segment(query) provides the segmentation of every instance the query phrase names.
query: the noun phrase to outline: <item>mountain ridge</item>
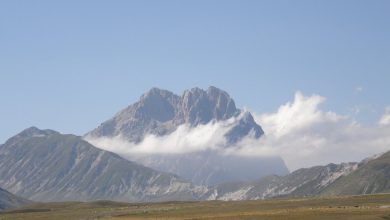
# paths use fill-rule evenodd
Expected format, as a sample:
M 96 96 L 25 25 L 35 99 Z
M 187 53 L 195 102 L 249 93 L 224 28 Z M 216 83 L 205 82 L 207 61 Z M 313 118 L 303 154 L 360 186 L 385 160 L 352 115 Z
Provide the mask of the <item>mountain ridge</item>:
M 183 180 L 175 175 L 157 171 L 124 159 L 117 155 L 97 148 L 91 145 L 78 136 L 61 134 L 50 130 L 42 130 L 32 127 L 21 132 L 8 140 L 0 148 L 0 186 L 19 196 L 38 201 L 67 201 L 71 200 L 82 201 L 105 199 L 129 202 L 171 200 L 196 200 L 198 191 L 203 189 L 198 188 L 192 184 Z
M 206 124 L 214 120 L 216 121 L 225 120 L 238 115 L 243 111 L 236 107 L 234 100 L 230 97 L 228 93 L 211 85 L 206 91 L 196 87 L 189 90 L 185 90 L 181 96 L 177 95 L 170 91 L 154 87 L 142 95 L 139 100 L 115 114 L 112 118 L 104 122 L 95 129 L 83 135 L 93 137 L 113 137 L 121 135 L 131 142 L 140 142 L 146 134 L 152 134 L 160 136 L 166 135 L 171 133 L 180 125 L 187 124 L 193 127 L 202 124 Z M 244 121 L 239 122 L 241 129 L 233 128 L 231 132 L 226 134 L 227 141 L 234 143 L 238 141 L 252 131 L 257 139 L 265 133 L 260 126 L 256 123 L 249 112 Z
M 181 96 L 175 94 L 167 90 L 153 88 L 142 95 L 138 101 L 128 106 L 98 127 L 82 137 L 70 134 L 62 134 L 51 129 L 42 130 L 36 127 L 27 128 L 0 145 L 0 186 L 14 194 L 29 199 L 43 201 L 67 201 L 71 200 L 84 201 L 103 199 L 131 202 L 142 202 L 176 200 L 228 200 L 261 199 L 280 197 L 298 197 L 332 195 L 348 195 L 390 192 L 390 151 L 364 160 L 358 163 L 330 164 L 299 169 L 290 174 L 281 157 L 265 157 L 224 154 L 223 150 L 232 150 L 245 137 L 259 139 L 264 133 L 261 126 L 256 123 L 251 113 L 237 108 L 234 101 L 227 92 L 211 86 L 206 90 L 196 88 L 185 90 Z M 198 151 L 192 151 L 184 153 L 153 153 L 144 155 L 135 153 L 125 156 L 99 149 L 93 142 L 88 141 L 86 137 L 94 136 L 106 138 L 125 137 L 127 141 L 133 143 L 130 147 L 142 142 L 146 135 L 154 135 L 158 143 L 181 126 L 188 126 L 189 130 L 214 125 L 223 125 L 227 122 L 229 131 L 222 129 L 227 142 L 222 148 L 202 148 Z M 196 141 L 205 137 L 204 132 L 189 140 Z M 190 133 L 186 131 L 178 134 L 183 136 Z M 167 146 L 178 142 L 174 139 Z M 184 142 L 186 147 L 191 142 Z M 118 146 L 112 145 L 111 150 Z
M 86 201 L 103 199 L 107 200 L 139 202 L 177 200 L 248 200 L 281 197 L 295 197 L 386 193 L 390 193 L 390 151 L 364 160 L 358 163 L 354 162 L 302 168 L 284 176 L 272 175 L 263 177 L 255 181 L 229 182 L 207 187 L 199 187 L 183 180 L 175 175 L 153 170 L 126 160 L 115 154 L 100 150 L 82 140 L 81 137 L 69 134 L 65 135 L 52 130 L 40 130 L 35 127 L 31 127 L 8 139 L 4 144 L 0 145 L 0 186 L 16 195 L 0 190 L 0 205 L 4 208 L 14 207 L 25 204 L 27 200 L 19 198 L 19 196 L 38 201 Z M 5 202 L 1 198 L 11 198 L 9 203 Z
M 390 193 L 390 150 L 380 155 L 376 155 L 372 158 L 369 158 L 364 160 L 358 164 L 358 168 L 353 172 L 350 175 L 344 176 L 324 190 L 321 194 L 326 195 L 347 195 L 362 194 L 385 193 Z
M 234 182 L 221 184 L 209 189 L 208 194 L 203 198 L 207 200 L 245 200 L 262 199 L 280 197 L 295 197 L 318 196 L 353 195 L 384 193 L 390 193 L 390 150 L 380 156 L 366 159 L 360 162 L 353 162 L 337 164 L 331 163 L 327 165 L 299 169 L 285 176 L 279 176 L 275 175 L 263 177 L 256 181 L 246 182 Z

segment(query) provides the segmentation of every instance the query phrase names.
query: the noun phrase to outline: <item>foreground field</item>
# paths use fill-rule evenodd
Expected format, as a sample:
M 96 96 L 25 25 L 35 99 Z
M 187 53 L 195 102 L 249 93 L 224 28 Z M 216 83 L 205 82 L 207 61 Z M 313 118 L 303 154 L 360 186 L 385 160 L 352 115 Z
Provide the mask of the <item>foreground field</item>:
M 359 220 L 390 220 L 390 194 L 384 194 L 380 195 L 375 195 L 344 197 L 320 198 L 298 199 L 276 199 L 261 201 L 249 201 L 225 202 L 219 201 L 197 202 L 177 202 L 138 204 L 119 203 L 106 201 L 102 201 L 87 203 L 74 202 L 60 203 L 37 203 L 21 209 L 0 213 L 0 220 L 31 219 L 53 219 L 57 220 L 68 219 L 111 219 L 115 220 L 136 219 L 262 219 L 266 220 L 283 219 L 295 220 L 302 219 L 321 220 L 325 219 L 344 220 L 354 219 Z

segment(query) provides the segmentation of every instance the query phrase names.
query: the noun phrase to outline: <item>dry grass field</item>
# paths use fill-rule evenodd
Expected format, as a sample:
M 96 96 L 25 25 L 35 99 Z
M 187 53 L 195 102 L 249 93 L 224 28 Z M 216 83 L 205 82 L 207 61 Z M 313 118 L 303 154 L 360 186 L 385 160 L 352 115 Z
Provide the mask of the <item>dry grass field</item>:
M 149 219 L 244 219 L 282 220 L 284 219 L 293 220 L 300 220 L 304 219 L 317 220 L 323 220 L 327 219 L 336 220 L 390 220 L 390 194 L 384 194 L 380 195 L 375 195 L 340 197 L 316 198 L 278 199 L 274 199 L 259 201 L 231 201 L 227 202 L 219 201 L 189 202 L 143 203 L 136 204 L 109 202 L 111 201 L 102 201 L 85 203 L 77 202 L 55 203 L 37 203 L 23 208 L 0 213 L 0 219 L 4 220 L 29 219 L 33 220 L 38 219 L 50 220 L 87 219 L 109 219 L 116 220 Z

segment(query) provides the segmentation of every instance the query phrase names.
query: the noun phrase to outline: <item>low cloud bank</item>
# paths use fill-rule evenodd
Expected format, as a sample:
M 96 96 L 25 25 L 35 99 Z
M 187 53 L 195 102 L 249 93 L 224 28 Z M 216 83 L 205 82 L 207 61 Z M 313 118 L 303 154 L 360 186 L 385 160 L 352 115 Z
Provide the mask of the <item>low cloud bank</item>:
M 217 150 L 215 151 L 223 150 L 227 144 L 227 141 L 224 135 L 237 123 L 244 114 L 239 116 L 225 121 L 216 122 L 212 122 L 194 127 L 184 124 L 178 127 L 175 131 L 168 135 L 162 136 L 158 136 L 151 134 L 145 136 L 143 140 L 139 143 L 130 142 L 121 136 L 111 137 L 100 137 L 98 138 L 89 136 L 85 137 L 86 140 L 97 147 L 123 155 L 146 154 L 178 154 L 209 150 Z
M 294 100 L 283 105 L 274 113 L 255 115 L 255 121 L 262 125 L 266 132 L 266 136 L 258 142 L 259 146 L 268 146 L 277 152 L 285 161 L 288 167 L 292 170 L 302 167 L 307 167 L 321 164 L 347 162 L 350 161 L 358 161 L 367 157 L 390 150 L 390 109 L 387 110 L 377 124 L 372 126 L 365 126 L 353 120 L 352 118 L 329 111 L 326 112 L 320 109 L 320 104 L 324 102 L 325 98 L 318 95 L 306 96 L 299 92 L 295 94 Z M 248 148 L 244 147 L 243 153 L 249 152 L 256 153 L 256 148 Z
M 306 96 L 297 91 L 293 101 L 280 106 L 276 113 L 254 114 L 254 118 L 263 128 L 265 135 L 259 139 L 254 139 L 250 135 L 233 146 L 228 146 L 224 134 L 236 124 L 242 115 L 222 122 L 213 122 L 192 128 L 186 125 L 179 126 L 177 130 L 166 136 L 147 135 L 141 143 L 130 143 L 120 136 L 111 138 L 98 138 L 86 137 L 87 141 L 98 147 L 121 155 L 128 158 L 138 154 L 177 154 L 209 150 L 214 150 L 224 154 L 265 157 L 272 156 L 281 156 L 291 171 L 299 168 L 322 164 L 357 161 L 372 155 L 390 150 L 390 108 L 388 108 L 375 126 L 364 126 L 346 116 L 330 111 L 326 112 L 320 109 L 320 104 L 324 102 L 325 98 L 318 95 Z

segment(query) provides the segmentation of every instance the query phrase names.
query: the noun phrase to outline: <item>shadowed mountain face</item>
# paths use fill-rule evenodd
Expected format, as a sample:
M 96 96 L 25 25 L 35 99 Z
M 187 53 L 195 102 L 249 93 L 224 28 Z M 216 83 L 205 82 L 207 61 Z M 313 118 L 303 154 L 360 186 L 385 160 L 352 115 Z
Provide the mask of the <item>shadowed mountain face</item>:
M 5 190 L 0 188 L 0 211 L 3 210 L 7 209 L 16 208 L 30 203 L 31 202 L 27 200 L 14 195 L 9 192 Z
M 209 87 L 207 91 L 197 88 L 187 90 L 180 96 L 174 94 L 168 91 L 154 88 L 141 96 L 139 101 L 129 106 L 107 121 L 103 123 L 97 128 L 87 134 L 87 136 L 96 137 L 114 137 L 120 135 L 128 140 L 132 142 L 140 142 L 146 134 L 163 135 L 171 134 L 179 125 L 186 124 L 194 127 L 201 124 L 206 124 L 212 121 L 219 121 L 228 119 L 239 115 L 242 111 L 236 107 L 233 99 L 224 91 L 214 87 Z M 249 112 L 245 117 L 243 117 L 237 126 L 232 128 L 226 135 L 227 140 L 232 143 L 236 142 L 251 132 L 257 139 L 264 133 L 262 129 L 254 120 Z
M 126 160 L 112 153 L 98 149 L 76 136 L 72 135 L 63 135 L 57 132 L 49 130 L 42 130 L 32 127 L 11 138 L 4 144 L 0 146 L 0 186 L 17 195 L 37 201 L 95 200 L 104 199 L 133 202 L 146 201 L 181 200 L 193 200 L 198 198 L 198 194 L 203 188 L 197 188 L 173 175 L 153 170 Z

